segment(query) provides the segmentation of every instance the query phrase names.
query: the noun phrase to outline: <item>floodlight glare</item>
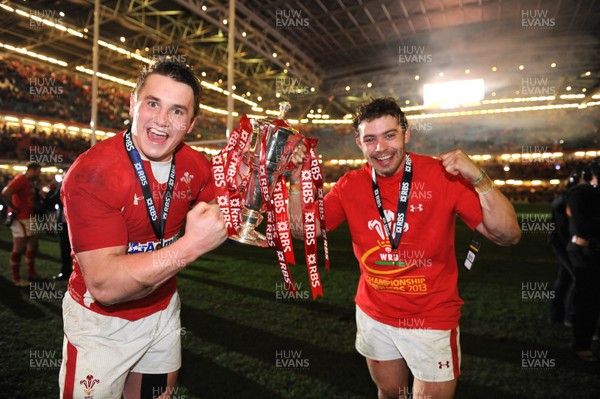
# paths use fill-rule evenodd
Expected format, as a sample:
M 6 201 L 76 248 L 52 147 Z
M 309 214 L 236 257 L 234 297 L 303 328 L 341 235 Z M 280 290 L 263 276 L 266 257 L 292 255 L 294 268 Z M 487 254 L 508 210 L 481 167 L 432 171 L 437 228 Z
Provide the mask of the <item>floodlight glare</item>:
M 426 108 L 436 108 L 447 109 L 456 108 L 460 106 L 468 106 L 479 105 L 484 96 L 484 83 L 483 79 L 473 79 L 475 80 L 452 81 L 448 82 L 424 85 L 424 104 Z

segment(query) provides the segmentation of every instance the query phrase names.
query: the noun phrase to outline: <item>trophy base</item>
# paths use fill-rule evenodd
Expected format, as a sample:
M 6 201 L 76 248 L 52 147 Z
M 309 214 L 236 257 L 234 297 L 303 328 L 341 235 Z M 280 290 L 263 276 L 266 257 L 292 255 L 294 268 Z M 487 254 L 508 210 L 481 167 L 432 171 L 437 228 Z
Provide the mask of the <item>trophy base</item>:
M 268 243 L 265 236 L 259 233 L 254 231 L 254 232 L 244 235 L 233 235 L 228 237 L 235 241 L 242 243 L 260 247 L 268 248 Z
M 242 243 L 261 247 L 268 248 L 268 243 L 265 236 L 255 230 L 256 226 L 260 223 L 261 217 L 259 212 L 251 210 L 244 210 L 242 214 L 243 223 L 236 229 L 238 234 L 229 236 L 230 239 Z

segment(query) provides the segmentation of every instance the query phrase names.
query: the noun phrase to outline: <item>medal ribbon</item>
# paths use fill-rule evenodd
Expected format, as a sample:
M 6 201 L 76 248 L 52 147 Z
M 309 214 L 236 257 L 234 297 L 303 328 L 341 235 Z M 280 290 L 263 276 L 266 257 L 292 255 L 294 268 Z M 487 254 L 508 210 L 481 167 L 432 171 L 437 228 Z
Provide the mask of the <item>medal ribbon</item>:
M 400 190 L 396 215 L 394 234 L 390 231 L 389 224 L 383 208 L 380 190 L 376 180 L 375 168 L 372 168 L 372 184 L 375 201 L 386 232 L 389 238 L 392 250 L 396 250 L 398 248 L 403 231 L 411 186 L 412 176 L 412 161 L 409 154 L 407 152 L 405 158 L 405 165 Z
M 171 203 L 175 182 L 176 169 L 175 168 L 175 154 L 172 155 L 171 167 L 165 192 L 163 205 L 160 217 L 158 215 L 144 167 L 142 159 L 138 151 L 133 144 L 131 136 L 131 131 L 127 130 L 124 135 L 124 143 L 126 151 L 135 171 L 138 180 L 141 186 L 147 210 L 154 233 L 156 237 L 160 242 L 157 246 L 157 250 L 162 247 L 166 222 Z

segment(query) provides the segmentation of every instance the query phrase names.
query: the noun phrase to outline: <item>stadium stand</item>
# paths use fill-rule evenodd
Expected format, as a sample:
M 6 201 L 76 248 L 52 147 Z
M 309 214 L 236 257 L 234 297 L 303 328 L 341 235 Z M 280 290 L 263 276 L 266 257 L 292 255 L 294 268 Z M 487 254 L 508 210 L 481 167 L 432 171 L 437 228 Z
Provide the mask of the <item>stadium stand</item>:
M 527 114 L 528 120 L 544 121 L 533 127 L 519 126 L 512 123 L 505 126 L 490 126 L 484 117 L 432 119 L 426 122 L 408 117 L 412 128 L 412 139 L 408 147 L 410 151 L 432 155 L 457 147 L 462 148 L 470 154 L 489 154 L 488 159 L 479 161 L 492 178 L 506 180 L 544 180 L 542 185 L 506 185 L 501 188 L 512 201 L 519 202 L 550 202 L 562 188 L 562 184 L 546 184 L 551 179 L 566 180 L 570 173 L 587 162 L 587 158 L 574 155 L 575 151 L 600 150 L 600 137 L 598 130 L 600 116 L 593 110 L 558 109 L 551 112 L 535 111 Z M 89 134 L 70 132 L 66 126 L 70 123 L 86 126 L 90 119 L 91 80 L 88 75 L 70 72 L 15 57 L 0 55 L 0 159 L 10 164 L 29 162 L 32 148 L 37 147 L 53 148 L 53 154 L 59 157 L 63 166 L 67 166 L 91 146 Z M 327 125 L 309 123 L 298 126 L 303 135 L 320 139 L 318 148 L 323 157 L 325 181 L 334 182 L 347 171 L 361 166 L 360 162 L 334 163 L 330 160 L 359 160 L 362 156 L 354 142 L 354 132 L 351 124 Z M 98 126 L 112 133 L 122 130 L 128 124 L 129 100 L 130 92 L 128 88 L 100 80 L 99 89 Z M 202 112 L 188 141 L 209 140 L 223 140 L 226 127 L 226 116 Z M 534 161 L 517 158 L 501 159 L 500 154 L 529 153 L 534 148 L 547 152 L 564 154 L 556 158 L 547 158 Z M 560 139 L 562 133 L 575 118 L 585 121 L 588 129 L 564 141 Z M 48 119 L 59 122 L 45 126 L 7 122 L 6 115 L 17 115 L 34 119 Z M 0 177 L 0 186 L 14 175 L 13 171 L 4 168 Z M 547 131 L 547 127 L 552 125 L 564 127 L 556 131 Z

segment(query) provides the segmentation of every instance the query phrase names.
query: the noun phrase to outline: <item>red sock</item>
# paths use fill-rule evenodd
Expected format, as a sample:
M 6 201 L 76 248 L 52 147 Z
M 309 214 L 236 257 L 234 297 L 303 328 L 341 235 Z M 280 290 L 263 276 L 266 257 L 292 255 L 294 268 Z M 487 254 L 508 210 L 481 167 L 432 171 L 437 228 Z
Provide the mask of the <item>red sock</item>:
M 29 277 L 33 277 L 37 276 L 37 274 L 35 270 L 35 255 L 36 255 L 35 251 L 27 250 L 25 254 L 25 258 L 27 269 L 28 275 Z
M 17 282 L 21 279 L 20 272 L 20 266 L 22 254 L 21 253 L 11 252 L 10 262 L 13 281 Z

